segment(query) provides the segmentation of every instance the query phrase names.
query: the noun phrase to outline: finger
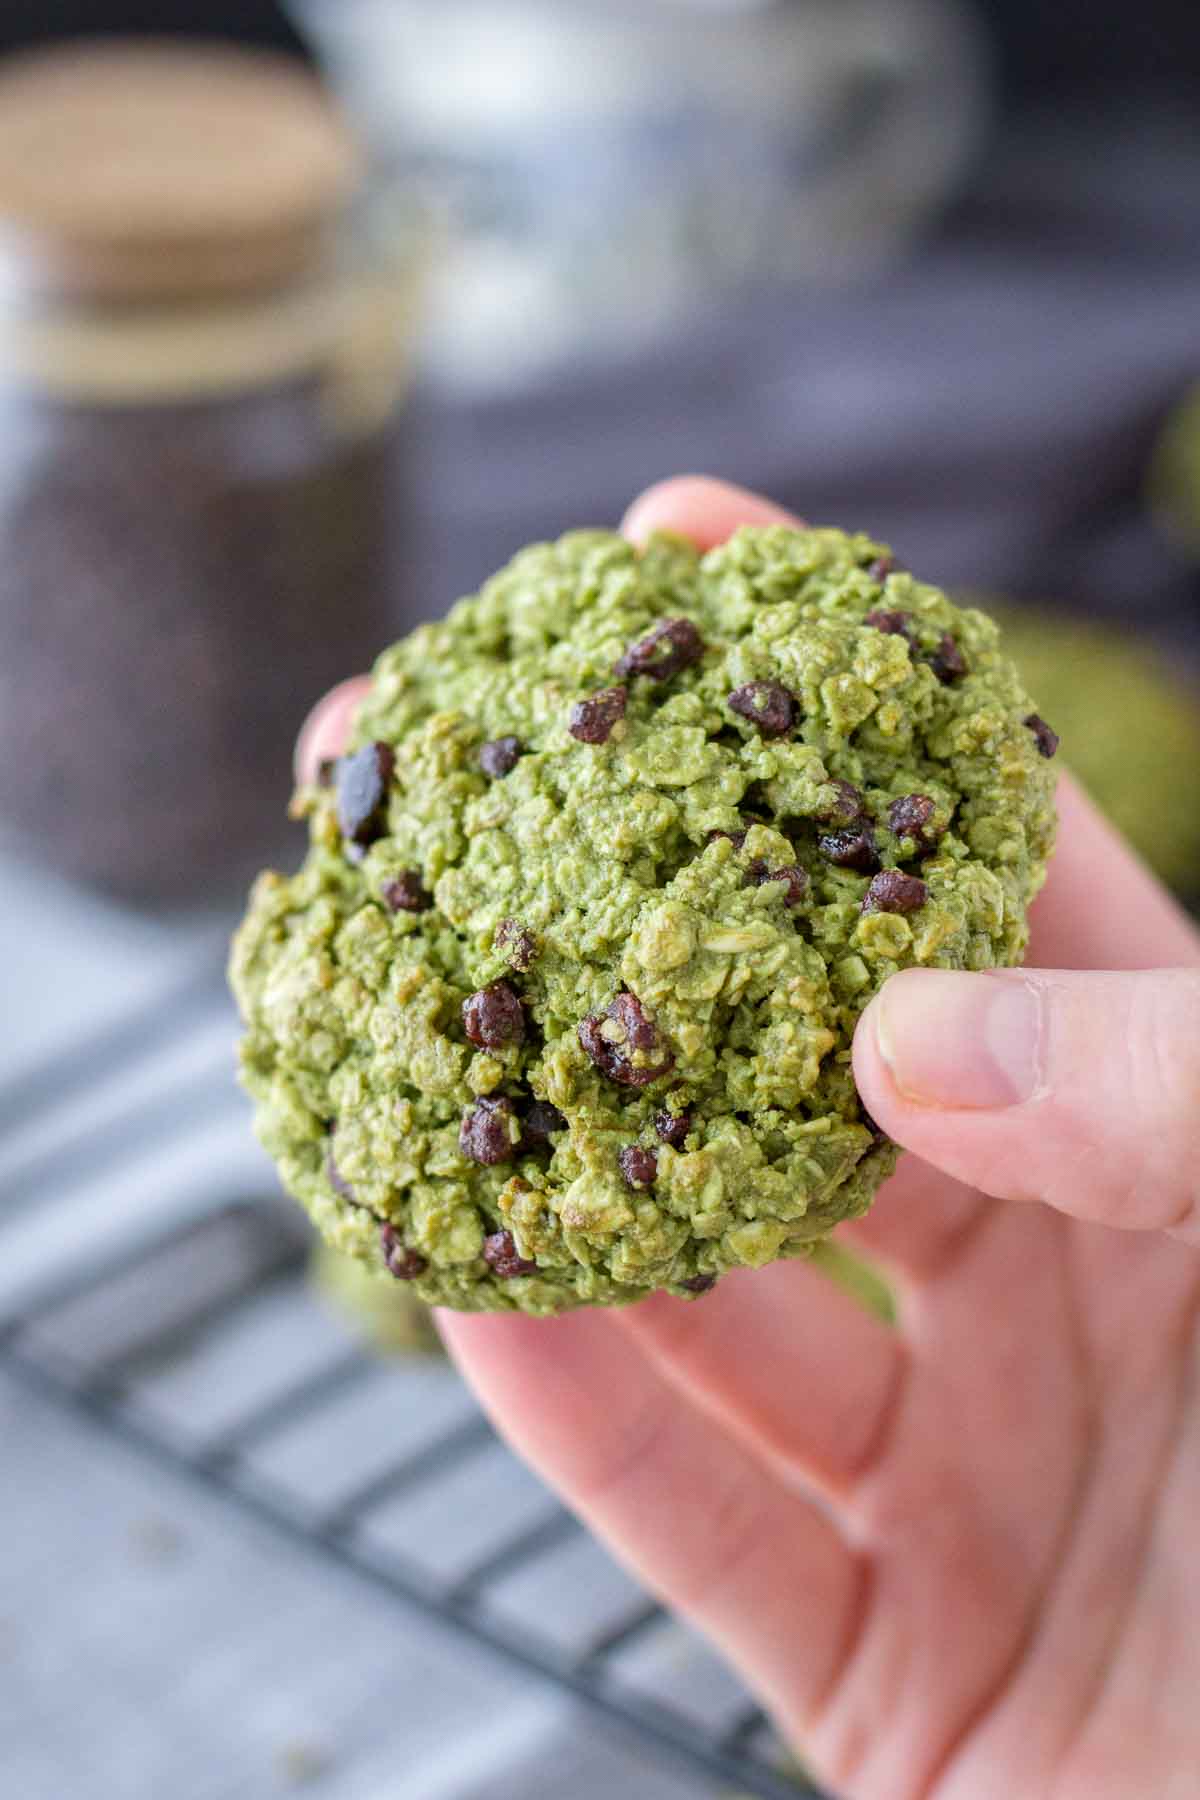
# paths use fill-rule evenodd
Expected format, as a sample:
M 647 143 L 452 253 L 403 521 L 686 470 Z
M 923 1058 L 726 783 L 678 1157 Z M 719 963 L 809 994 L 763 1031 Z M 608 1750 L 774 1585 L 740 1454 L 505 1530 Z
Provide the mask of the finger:
M 886 1131 L 934 1165 L 998 1198 L 1037 1198 L 1072 1216 L 1117 1227 L 1167 1229 L 1200 1246 L 1200 968 L 1135 972 L 1003 970 L 977 974 L 911 968 L 892 977 L 864 1013 L 854 1040 L 854 1073 L 864 1103 Z
M 759 1457 L 834 1494 L 848 1490 L 870 1464 L 892 1411 L 906 1362 L 900 1334 L 871 1316 L 815 1266 L 790 1260 L 761 1270 L 729 1274 L 698 1304 L 658 1294 L 617 1314 L 617 1324 L 645 1350 L 657 1369 Z
M 624 535 L 640 545 L 653 531 L 670 531 L 690 539 L 703 551 L 723 542 L 740 526 L 773 524 L 798 525 L 803 521 L 775 504 L 739 486 L 706 476 L 680 476 L 661 481 L 643 492 L 628 509 L 620 527 Z
M 744 1669 L 782 1722 L 802 1731 L 812 1708 L 834 1682 L 862 1592 L 861 1566 L 829 1519 L 801 1494 L 786 1491 L 746 1449 L 727 1437 L 657 1370 L 613 1319 L 591 1311 L 551 1320 L 439 1313 L 439 1326 L 457 1362 L 504 1435 L 662 1599 L 690 1617 Z
M 1042 968 L 1159 968 L 1200 961 L 1200 933 L 1071 777 L 1064 775 L 1058 784 L 1057 799 L 1060 820 L 1058 842 L 1045 889 L 1034 904 L 1031 915 L 1032 937 L 1029 961 Z
M 294 753 L 294 771 L 298 784 L 314 781 L 321 761 L 341 755 L 349 738 L 352 716 L 369 688 L 370 676 L 363 675 L 348 678 L 326 693 L 311 710 L 300 729 Z

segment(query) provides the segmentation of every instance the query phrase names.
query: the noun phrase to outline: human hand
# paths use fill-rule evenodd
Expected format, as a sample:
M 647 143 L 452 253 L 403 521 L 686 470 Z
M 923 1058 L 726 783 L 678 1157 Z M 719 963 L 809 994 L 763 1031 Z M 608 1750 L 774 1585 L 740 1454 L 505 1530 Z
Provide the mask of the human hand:
M 1200 937 L 1065 777 L 1059 850 L 1034 913 L 1030 969 L 975 975 L 913 969 L 894 978 L 861 1018 L 855 1042 L 855 1077 L 871 1115 L 912 1152 L 866 1216 L 838 1235 L 883 1268 L 899 1294 L 898 1328 L 885 1327 L 805 1261 L 730 1274 L 698 1304 L 657 1296 L 625 1311 L 572 1313 L 556 1320 L 441 1314 L 444 1337 L 500 1429 L 652 1589 L 706 1632 L 738 1666 L 820 1777 L 854 1800 L 1120 1800 L 1200 1794 Z M 740 524 L 786 517 L 764 501 L 717 483 L 687 479 L 650 490 L 626 516 L 631 537 L 667 526 L 710 546 Z M 362 682 L 342 684 L 308 720 L 297 751 L 303 769 L 340 749 Z

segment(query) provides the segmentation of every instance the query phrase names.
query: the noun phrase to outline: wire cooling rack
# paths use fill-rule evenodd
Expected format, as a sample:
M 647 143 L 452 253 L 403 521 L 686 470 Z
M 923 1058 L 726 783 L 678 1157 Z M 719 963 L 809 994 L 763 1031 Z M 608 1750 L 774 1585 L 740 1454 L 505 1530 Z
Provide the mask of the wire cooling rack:
M 820 1799 L 816 1788 L 778 1768 L 778 1746 L 762 1713 L 745 1695 L 703 1720 L 660 1693 L 640 1674 L 639 1652 L 668 1621 L 659 1606 L 627 1580 L 599 1611 L 577 1570 L 592 1542 L 577 1521 L 525 1473 L 519 1506 L 498 1477 L 503 1448 L 451 1370 L 430 1358 L 382 1359 L 330 1326 L 303 1278 L 308 1247 L 298 1210 L 254 1192 L 148 1220 L 104 1251 L 89 1242 L 0 1305 L 0 1365 L 56 1403 L 265 1523 L 309 1553 L 467 1635 L 547 1683 L 569 1692 L 657 1752 L 756 1800 Z M 170 1149 L 171 1135 L 220 1104 L 215 1091 L 184 1082 L 98 1122 L 41 1165 L 38 1185 L 86 1165 L 94 1149 L 119 1180 L 122 1143 L 153 1141 Z M 55 1105 L 68 1084 L 85 1093 L 93 1070 L 162 1050 L 163 1008 L 138 1031 L 136 1018 L 95 1048 L 54 1063 Z M 26 1117 L 44 1101 L 34 1071 L 22 1077 L 21 1091 L 0 1093 L 0 1122 L 17 1102 Z M 169 1015 L 183 1032 L 200 990 L 188 988 Z M 0 1206 L 0 1254 L 8 1221 L 22 1212 L 19 1182 L 11 1214 Z M 419 1522 L 437 1517 L 434 1535 Z

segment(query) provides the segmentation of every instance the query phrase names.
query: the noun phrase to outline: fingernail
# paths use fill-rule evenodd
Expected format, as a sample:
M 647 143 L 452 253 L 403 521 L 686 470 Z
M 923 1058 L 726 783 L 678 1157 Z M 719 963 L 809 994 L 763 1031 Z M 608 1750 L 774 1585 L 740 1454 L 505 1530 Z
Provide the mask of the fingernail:
M 920 970 L 900 972 L 883 986 L 877 1011 L 876 1036 L 879 1051 L 901 1096 L 915 1103 L 952 1108 L 1002 1108 L 1019 1104 L 1035 1096 L 1042 1083 L 1043 1007 L 1041 989 L 1026 977 Z

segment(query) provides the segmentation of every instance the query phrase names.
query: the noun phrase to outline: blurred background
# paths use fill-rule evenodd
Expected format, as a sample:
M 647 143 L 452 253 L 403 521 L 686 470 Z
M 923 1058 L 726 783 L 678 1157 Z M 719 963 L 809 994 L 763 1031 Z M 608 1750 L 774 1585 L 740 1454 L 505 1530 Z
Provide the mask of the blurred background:
M 1067 760 L 1186 903 L 1200 890 L 1200 12 L 1172 0 L 658 0 L 290 0 L 289 5 L 48 0 L 0 16 L 0 919 L 10 951 L 0 967 L 0 1788 L 31 1800 L 318 1795 L 334 1800 L 633 1795 L 787 1794 L 767 1729 L 716 1657 L 655 1608 L 498 1445 L 414 1318 L 311 1253 L 256 1149 L 233 1081 L 222 950 L 253 868 L 302 851 L 285 817 L 294 730 L 322 689 L 473 587 L 521 543 L 582 523 L 612 524 L 639 487 L 667 473 L 702 469 L 760 488 L 815 520 L 872 530 L 926 577 L 998 608 Z

